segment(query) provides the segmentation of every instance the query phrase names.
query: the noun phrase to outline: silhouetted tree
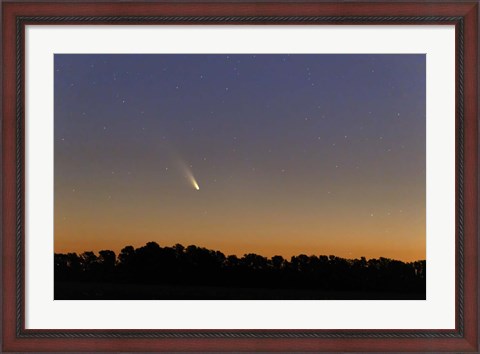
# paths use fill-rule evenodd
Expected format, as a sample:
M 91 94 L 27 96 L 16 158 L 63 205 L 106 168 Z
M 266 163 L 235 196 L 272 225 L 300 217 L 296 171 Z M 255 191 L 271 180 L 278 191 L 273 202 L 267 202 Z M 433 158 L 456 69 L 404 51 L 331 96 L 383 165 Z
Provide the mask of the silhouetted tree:
M 277 255 L 272 257 L 272 264 L 273 268 L 277 270 L 281 270 L 284 266 L 285 260 L 282 256 Z
M 113 272 L 114 274 L 116 263 L 116 257 L 115 252 L 114 252 L 110 250 L 103 250 L 99 252 L 98 262 L 100 266 L 100 268 L 104 278 L 112 277 Z
M 208 286 L 243 288 L 304 289 L 310 291 L 408 293 L 425 294 L 426 284 L 426 260 L 407 263 L 382 257 L 368 260 L 364 257 L 357 259 L 346 259 L 330 255 L 304 255 L 292 256 L 289 261 L 278 255 L 268 258 L 252 253 L 246 254 L 240 258 L 235 255 L 226 256 L 222 252 L 192 245 L 185 247 L 179 243 L 171 247 L 161 247 L 155 242 L 150 242 L 136 249 L 132 246 L 127 246 L 122 249 L 117 258 L 112 250 L 101 250 L 98 255 L 91 251 L 84 252 L 79 257 L 76 253 L 54 254 L 54 273 L 56 281 L 147 283 L 171 285 Z

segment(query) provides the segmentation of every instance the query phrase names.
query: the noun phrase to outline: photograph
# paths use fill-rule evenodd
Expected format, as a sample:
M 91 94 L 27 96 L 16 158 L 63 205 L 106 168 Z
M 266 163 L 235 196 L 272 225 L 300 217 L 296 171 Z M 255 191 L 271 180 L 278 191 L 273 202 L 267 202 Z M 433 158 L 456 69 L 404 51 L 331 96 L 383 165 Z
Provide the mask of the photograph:
M 54 300 L 426 300 L 426 54 L 287 54 L 226 53 L 215 54 L 54 54 Z

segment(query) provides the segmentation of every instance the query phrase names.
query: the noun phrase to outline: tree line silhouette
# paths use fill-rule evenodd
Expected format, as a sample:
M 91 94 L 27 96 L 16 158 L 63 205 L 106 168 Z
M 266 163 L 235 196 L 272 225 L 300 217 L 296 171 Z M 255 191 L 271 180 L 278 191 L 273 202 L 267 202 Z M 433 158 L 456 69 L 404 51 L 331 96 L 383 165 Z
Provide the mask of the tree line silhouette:
M 191 245 L 187 247 L 177 244 L 172 247 L 160 247 L 156 242 L 149 242 L 144 246 L 137 248 L 130 246 L 123 248 L 118 256 L 112 250 L 103 250 L 96 254 L 90 251 L 81 254 L 71 253 L 54 255 L 55 282 L 90 282 L 132 284 L 161 284 L 171 286 L 183 286 L 282 289 L 303 289 L 320 291 L 410 293 L 425 294 L 426 278 L 426 261 L 405 262 L 381 257 L 377 259 L 345 259 L 331 255 L 309 256 L 303 254 L 286 259 L 281 256 L 265 257 L 252 253 L 239 257 L 233 255 L 225 256 L 222 252 Z

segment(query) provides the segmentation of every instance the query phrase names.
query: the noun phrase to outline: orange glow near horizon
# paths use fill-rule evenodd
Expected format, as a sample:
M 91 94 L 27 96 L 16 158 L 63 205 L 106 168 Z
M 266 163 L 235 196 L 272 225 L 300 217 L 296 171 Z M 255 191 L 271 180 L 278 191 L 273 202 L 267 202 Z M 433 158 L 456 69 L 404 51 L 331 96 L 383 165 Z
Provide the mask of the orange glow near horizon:
M 61 219 L 61 215 L 68 212 L 69 206 L 60 209 L 56 223 L 55 251 L 59 253 L 92 251 L 97 252 L 104 249 L 110 249 L 118 253 L 125 246 L 130 245 L 140 247 L 151 241 L 157 242 L 161 247 L 170 247 L 177 243 L 187 246 L 191 244 L 220 251 L 227 255 L 233 254 L 240 256 L 249 253 L 256 253 L 268 257 L 280 255 L 286 258 L 299 254 L 316 255 L 333 255 L 345 258 L 376 258 L 383 257 L 407 261 L 425 259 L 425 219 L 416 215 L 421 215 L 421 210 L 411 210 L 407 212 L 399 208 L 394 219 L 391 211 L 380 213 L 365 211 L 363 215 L 354 215 L 354 210 L 343 209 L 345 214 L 337 215 L 332 210 L 310 207 L 310 213 L 304 212 L 292 218 L 294 206 L 287 206 L 251 211 L 230 200 L 215 206 L 211 205 L 207 213 L 199 212 L 196 206 L 172 207 L 157 213 L 153 212 L 156 208 L 152 205 L 141 206 L 133 201 L 127 204 L 125 200 L 121 199 L 107 203 L 83 208 L 83 212 L 70 213 L 70 218 Z M 96 215 L 103 215 L 102 223 L 97 219 Z M 346 213 L 350 223 L 343 223 Z M 340 204 L 335 209 L 342 209 Z M 356 209 L 352 204 L 349 208 Z

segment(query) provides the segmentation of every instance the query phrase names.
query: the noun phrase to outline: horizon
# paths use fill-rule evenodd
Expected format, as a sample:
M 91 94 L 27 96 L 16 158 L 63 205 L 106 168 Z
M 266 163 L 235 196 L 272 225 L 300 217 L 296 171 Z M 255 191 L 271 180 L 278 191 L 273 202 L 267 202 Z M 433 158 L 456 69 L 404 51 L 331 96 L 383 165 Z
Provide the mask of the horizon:
M 290 254 L 286 256 L 286 255 L 276 253 L 269 255 L 258 252 L 249 252 L 251 251 L 236 254 L 222 251 L 224 250 L 209 247 L 199 244 L 187 244 L 177 243 L 185 248 L 193 246 L 223 253 L 227 257 L 232 255 L 241 258 L 248 254 L 256 254 L 270 259 L 275 256 L 281 256 L 286 260 L 290 260 L 293 256 L 305 255 L 309 257 L 314 256 L 330 256 L 332 255 L 337 257 L 351 260 L 356 259 L 366 258 L 366 260 L 384 258 L 401 261 L 406 263 L 426 260 L 426 257 L 422 258 L 403 259 L 379 255 L 377 256 L 365 256 L 367 255 L 356 256 L 348 255 L 344 256 L 327 252 L 314 253 L 300 252 Z M 157 243 L 162 248 L 174 248 L 176 244 L 168 245 L 164 245 L 152 240 L 140 245 L 131 244 L 125 245 L 119 249 L 103 248 L 96 250 L 91 249 L 80 251 L 71 251 L 66 250 L 57 252 L 58 251 L 53 252 L 56 254 L 62 254 L 75 253 L 80 256 L 83 253 L 88 252 L 92 252 L 98 255 L 100 251 L 110 250 L 114 252 L 117 258 L 123 248 L 131 246 L 135 249 L 141 248 L 150 242 Z
M 185 54 L 54 54 L 54 253 L 110 249 L 117 253 L 127 245 L 138 247 L 152 240 L 160 244 L 192 244 L 239 256 L 250 252 L 267 256 L 281 255 L 285 258 L 300 254 L 330 254 L 345 258 L 388 258 L 402 260 L 426 260 L 426 56 L 421 54 Z

